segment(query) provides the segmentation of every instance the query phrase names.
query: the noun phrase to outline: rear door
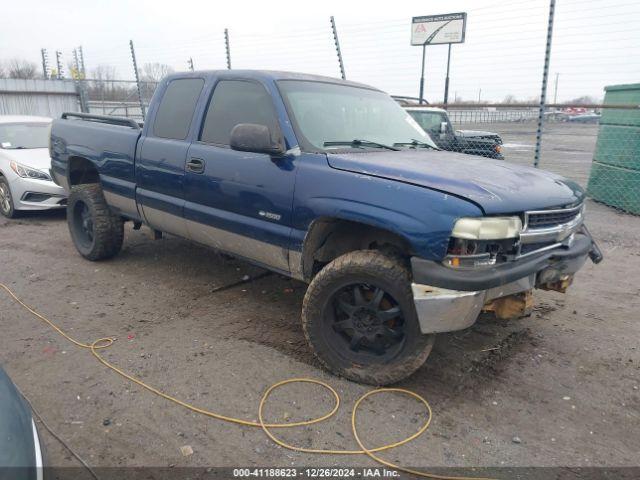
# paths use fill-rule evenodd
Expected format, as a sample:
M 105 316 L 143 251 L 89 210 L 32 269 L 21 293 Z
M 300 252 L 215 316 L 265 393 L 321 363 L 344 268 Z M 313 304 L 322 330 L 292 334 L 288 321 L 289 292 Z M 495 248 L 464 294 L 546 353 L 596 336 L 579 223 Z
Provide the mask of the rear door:
M 136 163 L 137 201 L 148 224 L 155 229 L 184 237 L 188 236 L 184 219 L 184 185 L 185 163 L 190 143 L 190 133 L 197 104 L 205 83 L 203 78 L 178 78 L 170 81 L 167 85 L 156 112 L 144 138 Z
M 289 272 L 288 251 L 291 228 L 291 214 L 296 166 L 292 156 L 272 157 L 267 154 L 236 151 L 229 147 L 231 130 L 239 123 L 265 124 L 272 131 L 279 130 L 278 119 L 271 95 L 260 82 L 249 80 L 223 79 L 217 82 L 209 101 L 198 136 L 189 149 L 185 179 L 185 219 L 190 238 L 200 243 L 206 244 L 278 270 Z

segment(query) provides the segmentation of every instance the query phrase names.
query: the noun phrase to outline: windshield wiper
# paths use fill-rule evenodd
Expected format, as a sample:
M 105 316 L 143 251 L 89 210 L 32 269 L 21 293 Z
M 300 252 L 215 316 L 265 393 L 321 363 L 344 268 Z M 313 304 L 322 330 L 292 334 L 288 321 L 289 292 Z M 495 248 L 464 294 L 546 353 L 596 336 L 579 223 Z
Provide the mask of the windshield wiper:
M 440 150 L 440 149 L 428 143 L 420 141 L 416 139 L 412 139 L 411 142 L 396 142 L 392 145 L 397 146 L 404 146 L 423 147 L 432 149 L 436 150 Z
M 399 151 L 400 149 L 395 147 L 380 143 L 372 141 L 361 139 L 355 139 L 348 141 L 327 141 L 323 143 L 323 146 L 343 146 L 345 145 L 354 147 L 358 147 L 365 146 L 374 147 L 386 149 L 394 151 Z

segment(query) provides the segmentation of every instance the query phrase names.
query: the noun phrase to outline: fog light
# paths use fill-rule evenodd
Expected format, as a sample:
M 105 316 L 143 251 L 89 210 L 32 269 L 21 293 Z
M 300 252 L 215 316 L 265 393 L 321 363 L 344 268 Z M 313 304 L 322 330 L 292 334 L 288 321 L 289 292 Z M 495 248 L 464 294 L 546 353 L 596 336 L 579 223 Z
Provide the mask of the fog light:
M 488 252 L 483 254 L 459 256 L 448 256 L 444 258 L 444 265 L 454 268 L 475 268 L 491 266 L 496 264 L 496 258 L 491 256 Z

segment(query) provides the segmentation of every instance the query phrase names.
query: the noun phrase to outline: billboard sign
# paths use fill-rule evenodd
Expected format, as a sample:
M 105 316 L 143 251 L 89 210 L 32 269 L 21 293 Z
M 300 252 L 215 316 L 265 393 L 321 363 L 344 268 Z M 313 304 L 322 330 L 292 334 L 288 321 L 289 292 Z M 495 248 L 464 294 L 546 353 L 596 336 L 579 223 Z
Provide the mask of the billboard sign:
M 467 15 L 466 12 L 448 14 L 413 17 L 411 26 L 412 30 L 411 35 L 411 45 L 418 46 L 440 44 L 463 43 L 465 36 L 466 19 Z

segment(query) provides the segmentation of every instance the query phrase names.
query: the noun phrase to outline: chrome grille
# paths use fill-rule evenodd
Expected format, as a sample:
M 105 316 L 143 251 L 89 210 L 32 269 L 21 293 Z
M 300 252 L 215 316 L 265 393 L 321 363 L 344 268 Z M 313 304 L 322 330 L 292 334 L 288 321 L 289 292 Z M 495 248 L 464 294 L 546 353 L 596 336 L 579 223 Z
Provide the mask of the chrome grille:
M 518 250 L 516 257 L 521 257 L 537 253 L 558 247 L 566 243 L 571 241 L 571 235 L 580 229 L 583 221 L 583 203 L 575 207 L 549 210 L 529 211 L 524 213 L 524 226 L 520 238 Z
M 550 211 L 549 213 L 541 212 L 530 213 L 528 216 L 528 228 L 534 229 L 541 228 L 547 228 L 568 223 L 577 217 L 581 212 L 580 208 L 575 209 L 559 210 Z

